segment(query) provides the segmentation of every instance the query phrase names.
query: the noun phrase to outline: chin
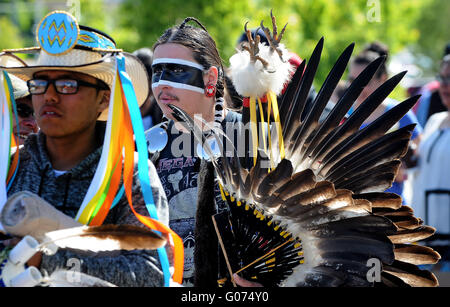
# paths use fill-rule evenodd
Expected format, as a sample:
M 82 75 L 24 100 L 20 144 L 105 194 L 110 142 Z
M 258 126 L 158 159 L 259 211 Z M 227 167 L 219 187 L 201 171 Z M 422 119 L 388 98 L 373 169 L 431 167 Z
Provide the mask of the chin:
M 67 134 L 61 128 L 51 127 L 46 127 L 45 125 L 40 127 L 40 131 L 46 136 L 52 138 L 60 138 L 65 136 Z
M 168 110 L 163 110 L 163 113 L 165 117 L 171 120 L 175 120 L 176 122 L 176 120 L 172 115 L 171 109 L 169 108 L 166 109 Z

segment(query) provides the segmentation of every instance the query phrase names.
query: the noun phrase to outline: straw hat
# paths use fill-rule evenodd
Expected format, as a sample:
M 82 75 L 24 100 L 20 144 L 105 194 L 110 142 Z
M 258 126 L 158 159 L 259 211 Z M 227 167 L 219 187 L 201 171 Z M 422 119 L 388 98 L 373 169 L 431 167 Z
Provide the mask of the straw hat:
M 125 57 L 125 69 L 132 82 L 139 105 L 143 105 L 149 94 L 149 80 L 145 67 L 138 58 L 117 48 L 113 39 L 101 31 L 88 27 L 79 25 L 74 17 L 65 11 L 53 11 L 43 18 L 36 29 L 36 37 L 39 47 L 4 50 L 0 55 L 0 68 L 12 74 L 25 81 L 32 79 L 35 72 L 46 70 L 57 70 L 72 71 L 86 74 L 103 81 L 112 89 L 116 70 L 116 55 L 120 53 Z M 18 57 L 16 53 L 25 53 L 38 54 L 37 62 L 31 65 Z M 100 115 L 99 120 L 107 120 L 108 109 Z
M 14 99 L 17 100 L 26 97 L 30 95 L 26 82 L 13 75 L 9 75 L 11 82 L 12 88 L 13 86 L 13 91 Z

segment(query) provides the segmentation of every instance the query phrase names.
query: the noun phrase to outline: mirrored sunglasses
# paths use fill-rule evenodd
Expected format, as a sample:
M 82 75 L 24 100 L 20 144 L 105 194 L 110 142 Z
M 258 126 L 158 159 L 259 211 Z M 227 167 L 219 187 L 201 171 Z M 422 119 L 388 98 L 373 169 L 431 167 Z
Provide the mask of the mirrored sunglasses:
M 37 95 L 44 94 L 47 90 L 50 84 L 53 84 L 55 88 L 57 93 L 62 94 L 76 94 L 80 86 L 83 86 L 95 88 L 102 90 L 110 90 L 105 84 L 94 84 L 80 80 L 72 79 L 51 79 L 53 80 L 45 79 L 32 79 L 27 81 L 29 92 L 33 95 Z

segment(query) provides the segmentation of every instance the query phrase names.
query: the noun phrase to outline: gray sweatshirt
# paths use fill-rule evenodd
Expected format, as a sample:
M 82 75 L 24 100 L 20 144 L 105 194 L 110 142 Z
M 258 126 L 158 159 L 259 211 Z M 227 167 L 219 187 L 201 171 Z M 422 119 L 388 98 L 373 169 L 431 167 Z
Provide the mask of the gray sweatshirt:
M 38 195 L 70 217 L 75 217 L 82 202 L 96 170 L 101 155 L 102 147 L 98 148 L 88 156 L 77 166 L 61 175 L 56 176 L 48 156 L 45 145 L 45 134 L 39 133 L 28 138 L 24 146 L 20 151 L 19 169 L 12 185 L 8 192 L 8 196 L 20 191 L 29 191 Z M 77 250 L 62 249 L 52 256 L 43 256 L 41 266 L 41 272 L 50 274 L 57 269 L 73 270 L 79 268 L 81 272 L 97 277 L 119 286 L 163 286 L 163 275 L 157 252 L 148 250 L 108 252 L 92 254 Z M 160 181 L 153 164 L 149 160 L 149 172 L 154 201 L 157 209 L 159 220 L 168 225 L 168 206 L 166 197 Z M 107 215 L 104 224 L 129 224 L 145 227 L 137 219 L 131 210 L 126 198 L 125 194 L 116 206 Z M 144 202 L 136 171 L 134 175 L 132 196 L 134 209 L 141 215 L 149 216 Z M 138 162 L 135 161 L 135 169 Z M 99 135 L 103 135 L 100 130 Z

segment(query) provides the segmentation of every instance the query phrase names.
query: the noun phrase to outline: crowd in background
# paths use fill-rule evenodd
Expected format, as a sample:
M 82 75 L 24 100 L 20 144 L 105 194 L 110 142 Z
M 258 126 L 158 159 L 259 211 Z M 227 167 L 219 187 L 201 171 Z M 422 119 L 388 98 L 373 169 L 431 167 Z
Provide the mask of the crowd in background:
M 403 197 L 405 205 L 411 206 L 417 216 L 423 219 L 425 223 L 437 228 L 436 245 L 443 259 L 449 259 L 450 217 L 450 65 L 450 45 L 447 45 L 435 79 L 431 82 L 407 92 L 410 96 L 420 94 L 421 98 L 410 112 L 401 120 L 396 128 L 400 128 L 411 123 L 415 123 L 416 127 L 413 132 L 410 150 L 403 160 L 402 165 L 389 192 L 397 193 Z M 392 72 L 387 70 L 388 56 L 388 47 L 380 43 L 376 42 L 370 44 L 362 51 L 353 58 L 349 67 L 347 80 L 341 82 L 325 110 L 325 114 L 330 111 L 333 106 L 345 91 L 348 83 L 355 79 L 362 70 L 371 62 L 380 56 L 387 56 L 386 63 L 382 66 L 373 79 L 359 97 L 349 114 L 356 108 L 379 86 L 388 79 Z M 15 125 L 14 131 L 18 131 L 22 145 L 29 134 L 38 132 L 38 128 L 33 118 L 33 111 L 29 93 L 20 81 L 14 80 L 13 84 L 18 116 Z M 160 123 L 164 120 L 162 112 L 155 101 L 155 97 L 151 94 L 141 108 L 145 131 Z M 151 48 L 142 48 L 133 53 L 144 63 L 151 80 L 153 54 Z M 234 110 L 240 110 L 242 97 L 233 92 L 230 83 L 225 98 L 227 104 Z M 368 124 L 400 102 L 388 98 L 373 114 L 363 126 Z M 302 57 L 292 53 L 292 64 L 298 66 Z M 238 43 L 242 43 L 242 37 Z M 312 98 L 316 93 L 312 92 Z M 229 82 L 229 78 L 224 78 Z

